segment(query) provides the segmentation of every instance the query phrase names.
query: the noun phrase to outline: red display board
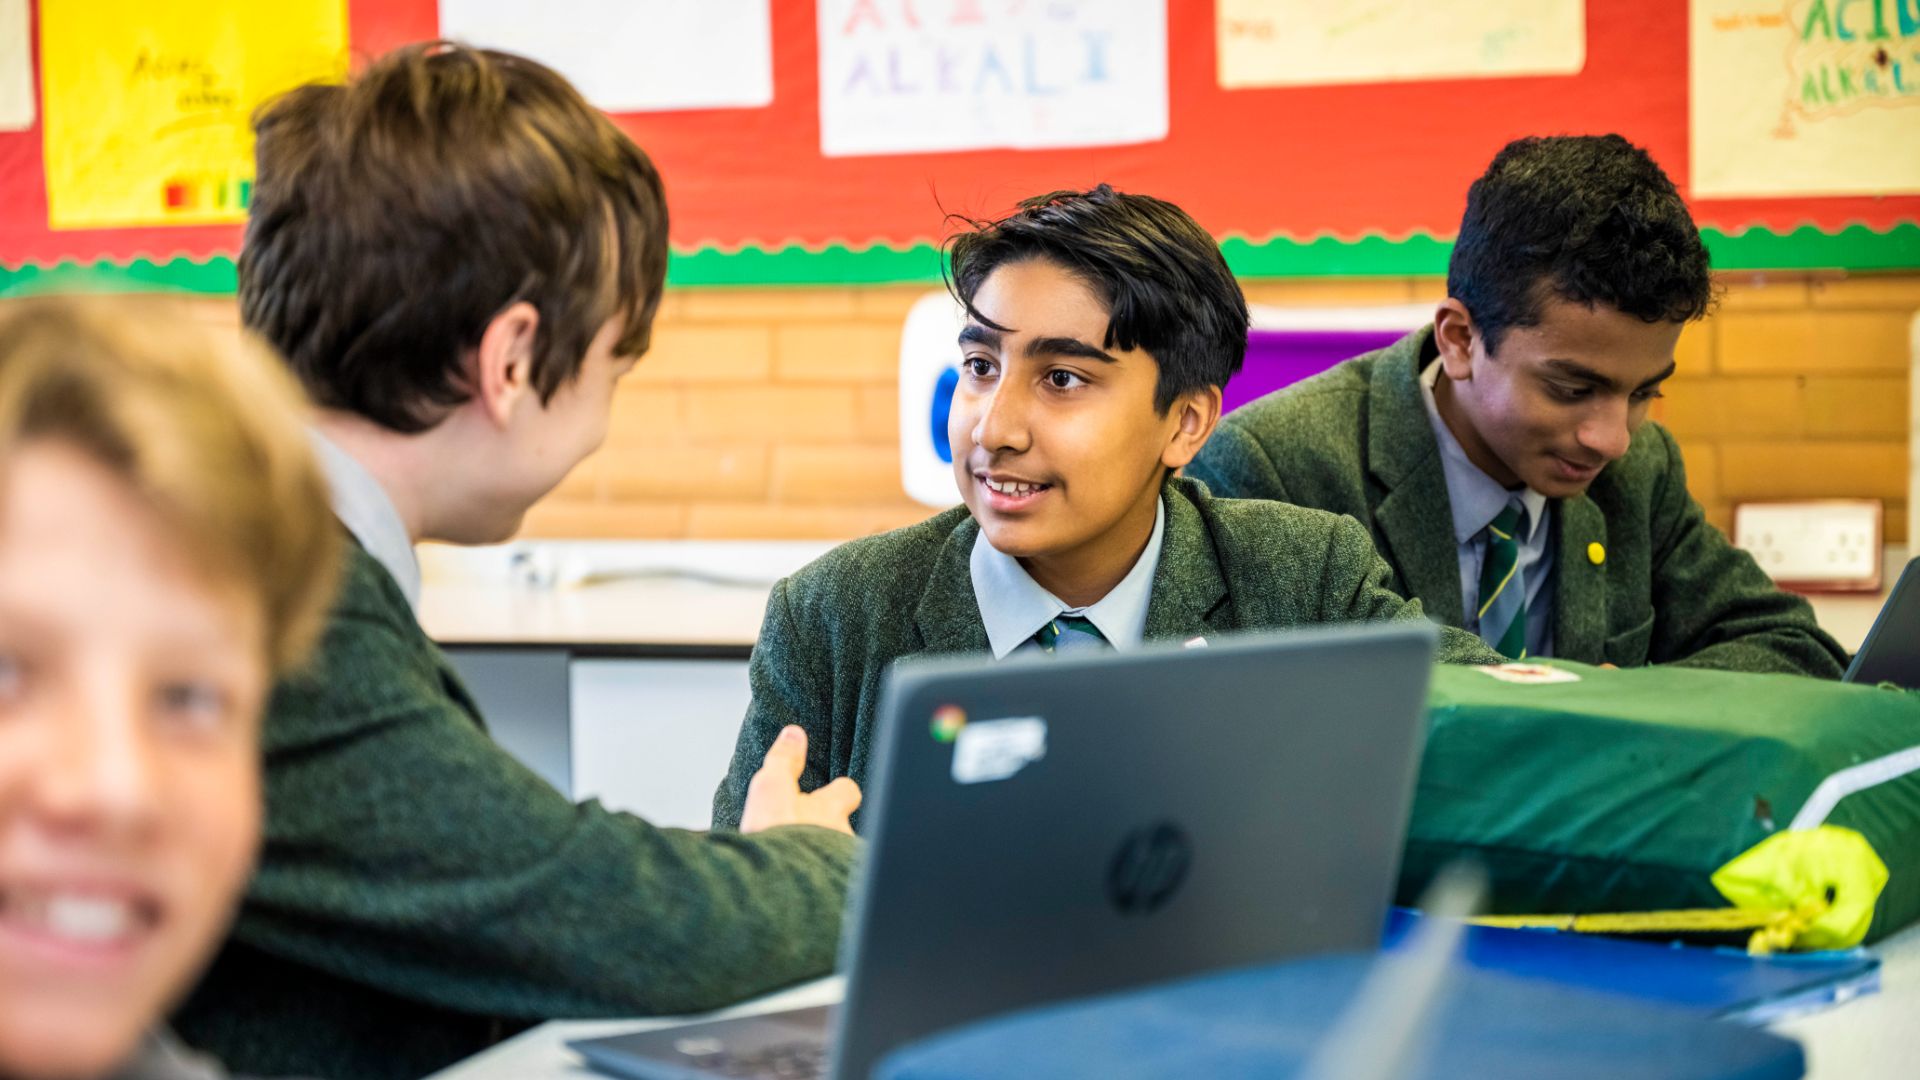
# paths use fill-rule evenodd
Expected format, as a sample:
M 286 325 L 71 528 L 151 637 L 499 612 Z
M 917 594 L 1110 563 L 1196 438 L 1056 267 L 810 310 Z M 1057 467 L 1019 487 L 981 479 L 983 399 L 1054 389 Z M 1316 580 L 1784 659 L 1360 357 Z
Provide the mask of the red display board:
M 773 0 L 774 102 L 763 108 L 620 115 L 617 120 L 659 162 L 669 188 L 678 281 L 894 280 L 927 276 L 924 245 L 942 236 L 945 213 L 994 214 L 1024 195 L 1103 182 L 1176 200 L 1228 243 L 1229 256 L 1243 273 L 1428 273 L 1444 268 L 1445 240 L 1456 228 L 1466 187 L 1503 143 L 1524 134 L 1618 132 L 1647 148 L 1685 191 L 1688 183 L 1688 14 L 1685 0 L 1588 0 L 1586 66 L 1575 76 L 1223 91 L 1216 82 L 1214 8 L 1210 0 L 1168 0 L 1170 135 L 1159 143 L 1099 148 L 826 158 L 820 153 L 815 8 L 809 0 Z M 1721 266 L 1920 267 L 1920 196 L 1695 201 L 1694 209 Z M 0 134 L 0 267 L 12 272 L 33 264 L 225 259 L 237 251 L 238 226 L 56 231 L 48 229 L 40 129 Z M 438 32 L 435 0 L 349 0 L 350 35 L 357 61 Z

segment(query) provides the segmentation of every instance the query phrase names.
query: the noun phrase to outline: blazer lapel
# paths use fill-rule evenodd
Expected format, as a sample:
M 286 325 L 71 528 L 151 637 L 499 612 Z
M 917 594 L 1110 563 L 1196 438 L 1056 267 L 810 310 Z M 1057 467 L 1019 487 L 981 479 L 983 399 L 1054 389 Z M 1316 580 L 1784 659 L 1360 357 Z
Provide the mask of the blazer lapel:
M 915 625 L 928 652 L 987 652 L 990 646 L 973 587 L 970 568 L 972 547 L 979 533 L 977 523 L 969 516 L 962 516 L 936 556 L 927 586 L 915 610 Z
M 1418 363 L 1432 332 L 1430 326 L 1401 340 L 1376 362 L 1369 393 L 1368 469 L 1387 490 L 1372 515 L 1388 550 L 1382 553 L 1396 569 L 1409 596 L 1421 598 L 1428 616 L 1458 628 L 1464 621 L 1458 559 L 1444 469 L 1418 382 Z
M 1172 481 L 1162 489 L 1167 515 L 1160 561 L 1155 571 L 1144 630 L 1145 641 L 1204 637 L 1229 627 L 1217 627 L 1209 621 L 1226 600 L 1227 586 L 1204 518 L 1189 496 L 1187 482 Z
M 1605 563 L 1595 564 L 1589 556 L 1590 545 L 1597 543 L 1605 549 L 1608 534 L 1604 514 L 1589 496 L 1555 500 L 1558 534 L 1555 557 L 1553 654 L 1567 659 L 1599 661 L 1605 642 L 1607 597 Z

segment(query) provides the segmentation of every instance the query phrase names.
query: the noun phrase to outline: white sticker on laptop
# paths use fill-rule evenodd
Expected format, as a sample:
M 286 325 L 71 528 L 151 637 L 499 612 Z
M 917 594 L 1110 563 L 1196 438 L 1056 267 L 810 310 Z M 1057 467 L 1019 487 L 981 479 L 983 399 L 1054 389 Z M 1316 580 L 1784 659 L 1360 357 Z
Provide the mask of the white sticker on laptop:
M 1577 682 L 1582 678 L 1574 672 L 1542 664 L 1516 662 L 1492 666 L 1482 666 L 1475 669 L 1493 678 L 1506 682 L 1520 684 L 1547 684 Z
M 1046 746 L 1046 722 L 1040 717 L 1015 717 L 969 722 L 959 729 L 955 738 L 951 772 L 953 779 L 960 784 L 974 784 L 1003 780 L 1016 774 L 1028 765 L 1044 757 Z

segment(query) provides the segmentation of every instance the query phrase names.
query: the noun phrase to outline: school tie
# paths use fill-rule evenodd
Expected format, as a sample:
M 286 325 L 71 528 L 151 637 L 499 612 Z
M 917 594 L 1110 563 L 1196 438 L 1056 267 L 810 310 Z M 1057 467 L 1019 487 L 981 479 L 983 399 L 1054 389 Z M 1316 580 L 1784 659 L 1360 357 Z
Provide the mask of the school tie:
M 1527 524 L 1524 505 L 1515 497 L 1487 527 L 1487 545 L 1480 582 L 1479 634 L 1490 646 L 1511 659 L 1524 659 L 1526 650 L 1527 630 L 1525 580 L 1519 568 L 1519 546 L 1517 538 Z
M 1093 622 L 1081 616 L 1061 614 L 1041 627 L 1032 637 L 1045 653 L 1067 652 L 1111 648 L 1110 644 Z

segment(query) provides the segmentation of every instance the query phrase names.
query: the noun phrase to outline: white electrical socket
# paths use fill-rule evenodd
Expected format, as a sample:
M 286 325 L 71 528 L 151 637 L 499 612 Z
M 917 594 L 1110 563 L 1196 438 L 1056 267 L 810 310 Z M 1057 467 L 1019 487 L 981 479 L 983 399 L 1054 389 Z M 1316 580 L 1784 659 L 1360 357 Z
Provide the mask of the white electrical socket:
M 1795 503 L 1745 503 L 1735 507 L 1733 543 L 1751 553 L 1762 568 L 1779 584 L 1812 589 L 1870 590 L 1878 587 L 1882 562 L 1881 545 L 1882 506 L 1875 500 L 1827 500 Z

